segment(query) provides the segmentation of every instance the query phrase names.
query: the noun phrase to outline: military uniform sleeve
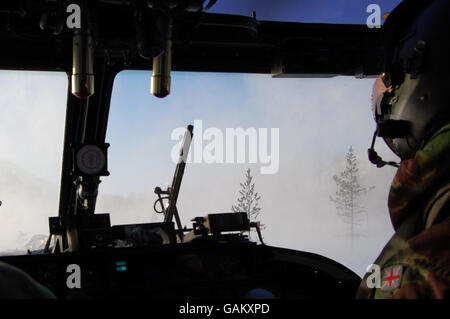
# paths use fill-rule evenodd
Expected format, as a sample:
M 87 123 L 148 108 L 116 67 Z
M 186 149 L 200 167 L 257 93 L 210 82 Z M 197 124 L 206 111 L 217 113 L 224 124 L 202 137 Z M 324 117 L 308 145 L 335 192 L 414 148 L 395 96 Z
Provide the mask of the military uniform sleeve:
M 442 299 L 449 297 L 449 285 L 448 278 L 443 277 L 442 274 L 432 271 L 424 267 L 417 265 L 410 265 L 403 267 L 403 272 L 401 276 L 401 284 L 394 289 L 383 289 L 387 286 L 382 284 L 381 288 L 374 289 L 374 299 Z
M 449 298 L 449 284 L 444 280 L 432 272 L 423 271 L 423 270 L 421 271 L 407 271 L 405 274 L 404 284 L 392 294 L 391 298 L 396 299 L 440 299 Z

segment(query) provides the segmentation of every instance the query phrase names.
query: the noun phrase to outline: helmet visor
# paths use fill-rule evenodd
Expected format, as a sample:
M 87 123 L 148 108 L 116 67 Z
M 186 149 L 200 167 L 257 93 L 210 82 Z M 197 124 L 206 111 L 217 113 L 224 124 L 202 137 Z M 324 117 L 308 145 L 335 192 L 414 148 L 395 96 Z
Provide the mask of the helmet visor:
M 388 92 L 392 92 L 392 87 L 387 87 L 383 79 L 384 75 L 379 75 L 376 79 L 373 86 L 371 98 L 371 108 L 374 119 L 377 122 L 382 119 L 383 115 L 384 115 L 382 111 L 381 104 L 383 98 L 385 93 Z
M 378 76 L 374 83 L 372 91 L 371 100 L 371 108 L 374 119 L 377 124 L 382 122 L 387 114 L 387 108 L 382 105 L 384 96 L 385 98 L 385 93 L 391 93 L 393 90 L 391 86 L 387 87 L 385 81 L 385 74 L 381 74 L 383 75 Z M 383 138 L 385 142 L 392 152 L 399 156 L 395 146 L 392 139 L 388 138 Z

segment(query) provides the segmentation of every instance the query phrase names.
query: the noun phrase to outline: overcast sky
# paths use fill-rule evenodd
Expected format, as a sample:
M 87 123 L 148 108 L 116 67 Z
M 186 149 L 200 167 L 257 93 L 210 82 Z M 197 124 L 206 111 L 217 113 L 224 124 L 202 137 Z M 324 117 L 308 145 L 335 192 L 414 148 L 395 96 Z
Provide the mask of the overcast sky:
M 127 71 L 119 74 L 114 86 L 107 140 L 111 145 L 109 152 L 109 169 L 111 176 L 102 179 L 97 211 L 110 213 L 113 224 L 160 221 L 162 217 L 152 212 L 154 186 L 165 187 L 170 184 L 175 166 L 171 159 L 171 150 L 178 141 L 171 139 L 172 130 L 202 120 L 203 131 L 213 127 L 225 132 L 225 128 L 279 128 L 279 169 L 275 174 L 265 175 L 260 173 L 261 164 L 219 164 L 191 163 L 186 168 L 178 204 L 183 224 L 191 225 L 190 219 L 210 213 L 229 212 L 238 197 L 239 183 L 243 182 L 246 169 L 251 168 L 256 190 L 261 196 L 261 222 L 267 226 L 264 234 L 267 244 L 318 253 L 343 263 L 361 275 L 367 265 L 371 263 L 392 234 L 392 229 L 387 210 L 387 195 L 394 172 L 391 168 L 378 169 L 368 162 L 366 155 L 374 127 L 369 105 L 372 79 L 361 80 L 349 77 L 340 77 L 329 79 L 273 79 L 267 75 L 184 73 L 173 73 L 173 93 L 165 99 L 158 99 L 149 94 L 150 72 Z M 1 71 L 0 79 L 3 97 L 0 108 L 0 199 L 4 202 L 0 209 L 0 249 L 20 248 L 25 240 L 35 234 L 48 232 L 47 217 L 57 215 L 67 80 L 65 75 L 50 73 L 9 72 Z M 351 144 L 357 154 L 361 184 L 366 187 L 376 186 L 364 199 L 366 211 L 365 219 L 358 231 L 366 236 L 358 239 L 352 248 L 347 225 L 337 216 L 335 208 L 328 198 L 336 191 L 332 176 L 345 169 L 345 154 Z M 392 159 L 383 142 L 377 143 L 380 153 Z M 197 132 L 190 152 L 194 152 L 195 140 L 203 136 Z

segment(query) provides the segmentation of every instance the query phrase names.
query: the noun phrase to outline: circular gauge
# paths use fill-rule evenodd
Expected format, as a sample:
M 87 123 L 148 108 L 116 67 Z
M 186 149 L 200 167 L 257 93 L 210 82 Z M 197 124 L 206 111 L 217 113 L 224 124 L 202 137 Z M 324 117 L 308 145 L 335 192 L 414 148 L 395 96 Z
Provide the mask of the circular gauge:
M 100 173 L 104 168 L 106 161 L 105 156 L 103 152 L 98 146 L 94 145 L 86 145 L 79 150 L 77 154 L 77 164 L 78 168 L 82 173 L 90 175 L 94 175 Z

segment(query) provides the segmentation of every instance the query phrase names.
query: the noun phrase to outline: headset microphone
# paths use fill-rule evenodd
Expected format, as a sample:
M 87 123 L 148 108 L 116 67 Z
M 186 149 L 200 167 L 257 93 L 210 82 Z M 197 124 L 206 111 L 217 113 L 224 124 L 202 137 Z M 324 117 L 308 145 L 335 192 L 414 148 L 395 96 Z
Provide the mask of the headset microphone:
M 396 163 L 392 161 L 387 162 L 382 159 L 377 153 L 374 148 L 376 138 L 378 134 L 378 128 L 377 128 L 374 133 L 371 146 L 368 150 L 368 157 L 370 162 L 374 164 L 379 168 L 386 166 L 384 165 L 388 165 L 399 168 L 399 163 Z

